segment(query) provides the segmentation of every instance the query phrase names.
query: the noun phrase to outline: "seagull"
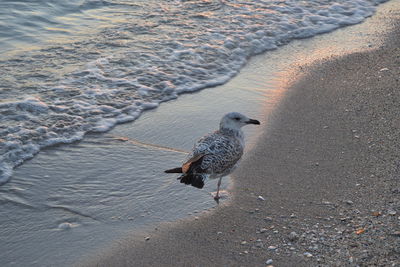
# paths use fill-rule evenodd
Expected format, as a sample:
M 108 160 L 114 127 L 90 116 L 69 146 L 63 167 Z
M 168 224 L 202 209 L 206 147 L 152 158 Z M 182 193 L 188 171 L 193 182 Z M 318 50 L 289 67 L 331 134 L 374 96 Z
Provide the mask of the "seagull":
M 182 167 L 166 170 L 165 173 L 183 173 L 178 179 L 182 183 L 202 189 L 206 178 L 215 179 L 219 178 L 217 188 L 217 192 L 214 198 L 218 204 L 219 198 L 219 192 L 222 178 L 232 172 L 235 168 L 244 151 L 244 135 L 241 129 L 244 125 L 253 124 L 257 125 L 261 124 L 258 120 L 250 119 L 244 115 L 237 112 L 231 112 L 222 117 L 219 130 L 204 136 L 197 141 L 187 159 Z

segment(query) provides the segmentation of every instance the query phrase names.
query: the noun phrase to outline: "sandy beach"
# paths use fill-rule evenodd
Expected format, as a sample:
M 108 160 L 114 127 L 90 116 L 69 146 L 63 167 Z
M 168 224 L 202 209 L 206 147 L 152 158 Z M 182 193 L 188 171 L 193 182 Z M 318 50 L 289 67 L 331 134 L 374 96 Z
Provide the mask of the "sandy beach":
M 400 189 L 399 185 L 400 117 L 400 71 L 399 10 L 386 13 L 388 24 L 393 25 L 382 46 L 371 51 L 353 53 L 345 56 L 332 58 L 307 66 L 300 66 L 295 80 L 289 88 L 285 97 L 269 118 L 263 134 L 233 176 L 232 201 L 222 205 L 207 215 L 191 218 L 174 223 L 165 223 L 154 228 L 130 235 L 114 244 L 110 250 L 91 257 L 78 264 L 86 266 L 330 266 L 400 266 Z

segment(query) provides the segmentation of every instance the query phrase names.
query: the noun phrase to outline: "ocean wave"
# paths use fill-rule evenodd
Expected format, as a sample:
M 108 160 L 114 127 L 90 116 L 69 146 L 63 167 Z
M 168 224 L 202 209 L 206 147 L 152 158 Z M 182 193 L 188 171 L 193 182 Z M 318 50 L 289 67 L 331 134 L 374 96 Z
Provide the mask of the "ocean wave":
M 31 158 L 43 148 L 54 144 L 69 143 L 80 140 L 89 132 L 106 132 L 117 124 L 135 120 L 145 110 L 156 107 L 162 102 L 177 98 L 181 94 L 219 85 L 225 83 L 238 73 L 250 57 L 279 47 L 294 39 L 305 38 L 328 32 L 340 27 L 358 23 L 374 13 L 376 4 L 384 1 L 355 0 L 351 1 L 211 1 L 150 1 L 137 4 L 137 12 L 128 16 L 125 21 L 102 29 L 85 40 L 46 48 L 0 62 L 4 71 L 0 76 L 3 81 L 0 105 L 0 183 L 6 183 L 11 176 L 13 169 L 27 159 Z M 121 1 L 85 1 L 85 5 L 91 6 L 95 5 L 110 6 L 111 13 L 125 4 Z

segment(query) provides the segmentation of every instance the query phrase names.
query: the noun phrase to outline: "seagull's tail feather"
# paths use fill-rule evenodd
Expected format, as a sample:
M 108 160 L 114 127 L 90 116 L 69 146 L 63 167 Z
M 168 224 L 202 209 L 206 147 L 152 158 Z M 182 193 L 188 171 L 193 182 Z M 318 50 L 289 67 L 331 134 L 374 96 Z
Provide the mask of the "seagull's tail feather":
M 182 172 L 182 167 L 176 167 L 178 168 L 168 169 L 170 170 L 165 170 L 165 173 L 182 173 L 183 171 Z
M 206 178 L 206 174 L 203 174 L 204 171 L 201 166 L 204 158 L 207 155 L 203 154 L 198 154 L 189 159 L 186 163 L 183 164 L 181 168 L 176 168 L 164 171 L 167 173 L 182 173 L 182 174 L 178 179 L 182 183 L 193 186 L 200 189 L 204 187 L 204 182 Z
M 181 183 L 183 183 L 187 185 L 189 185 L 189 184 L 197 188 L 201 188 L 200 189 L 204 187 L 204 184 L 205 176 L 201 174 L 187 173 L 182 175 L 177 179 L 179 179 Z

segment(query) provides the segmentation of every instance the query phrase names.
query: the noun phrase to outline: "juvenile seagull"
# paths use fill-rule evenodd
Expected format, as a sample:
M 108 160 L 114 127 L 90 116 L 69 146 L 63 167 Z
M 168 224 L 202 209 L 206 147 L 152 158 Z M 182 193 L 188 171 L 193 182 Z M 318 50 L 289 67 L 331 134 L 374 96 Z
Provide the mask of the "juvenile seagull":
M 189 184 L 198 188 L 203 188 L 206 178 L 214 179 L 219 178 L 218 183 L 217 192 L 214 198 L 218 203 L 219 197 L 219 191 L 222 178 L 232 172 L 243 153 L 244 147 L 244 137 L 241 128 L 248 124 L 254 124 L 259 125 L 260 121 L 251 119 L 237 112 L 232 112 L 225 115 L 221 120 L 220 125 L 220 129 L 201 138 L 196 142 L 186 162 L 180 167 L 164 171 L 167 173 L 183 173 L 178 179 L 182 183 Z

